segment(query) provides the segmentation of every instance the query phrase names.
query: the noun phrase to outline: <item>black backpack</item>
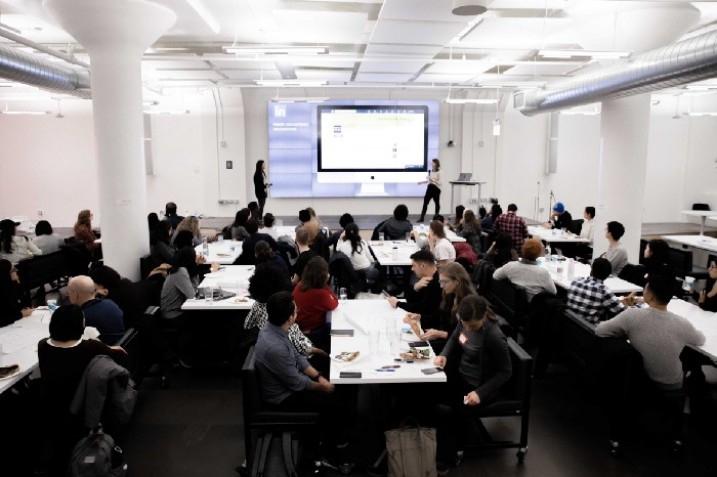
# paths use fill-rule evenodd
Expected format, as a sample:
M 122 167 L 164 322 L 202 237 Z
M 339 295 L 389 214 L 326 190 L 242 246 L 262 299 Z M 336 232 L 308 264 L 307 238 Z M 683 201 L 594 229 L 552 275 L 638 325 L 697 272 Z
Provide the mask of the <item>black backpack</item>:
M 90 432 L 88 436 L 81 439 L 75 446 L 72 452 L 68 471 L 69 477 L 125 477 L 127 473 L 127 466 L 121 449 L 115 445 L 114 439 L 102 431 L 102 427 L 98 425 L 98 428 Z

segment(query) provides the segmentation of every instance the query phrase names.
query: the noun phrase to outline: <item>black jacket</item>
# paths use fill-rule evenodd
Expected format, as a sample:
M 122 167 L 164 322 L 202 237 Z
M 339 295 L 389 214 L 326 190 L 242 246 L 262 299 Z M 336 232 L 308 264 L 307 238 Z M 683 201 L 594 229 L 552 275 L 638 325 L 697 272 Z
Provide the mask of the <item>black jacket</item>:
M 259 171 L 254 173 L 253 179 L 256 199 L 263 199 L 267 197 L 266 186 L 264 182 L 264 177 L 262 172 Z

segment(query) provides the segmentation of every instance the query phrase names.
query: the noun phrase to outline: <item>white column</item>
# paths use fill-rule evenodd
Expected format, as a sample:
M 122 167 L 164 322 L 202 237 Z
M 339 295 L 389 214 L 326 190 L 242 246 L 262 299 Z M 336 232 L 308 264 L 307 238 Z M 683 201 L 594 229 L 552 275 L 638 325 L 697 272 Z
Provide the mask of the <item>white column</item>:
M 49 13 L 89 52 L 91 63 L 91 80 L 98 177 L 86 179 L 98 181 L 104 262 L 129 279 L 139 279 L 139 258 L 148 252 L 148 241 L 145 170 L 144 166 L 141 61 L 142 53 L 175 23 L 176 15 L 166 7 L 140 0 L 45 0 L 44 4 Z
M 628 252 L 630 263 L 639 263 L 639 245 L 642 224 L 648 136 L 650 121 L 650 95 L 644 94 L 628 98 L 603 102 L 601 117 L 601 146 L 598 178 L 598 200 L 596 206 L 596 213 L 594 235 L 594 257 L 599 257 L 608 247 L 605 237 L 605 224 L 610 221 L 618 221 L 625 226 L 626 232 L 621 242 Z

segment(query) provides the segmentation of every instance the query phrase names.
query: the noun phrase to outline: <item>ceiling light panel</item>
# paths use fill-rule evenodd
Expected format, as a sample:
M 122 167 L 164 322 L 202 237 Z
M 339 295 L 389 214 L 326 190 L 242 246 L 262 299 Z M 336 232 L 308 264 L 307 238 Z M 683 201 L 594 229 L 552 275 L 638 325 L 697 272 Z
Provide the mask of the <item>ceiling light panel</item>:
M 459 23 L 439 22 L 423 22 L 388 20 L 379 20 L 373 33 L 371 41 L 382 43 L 434 45 L 444 46 L 462 30 L 463 24 Z
M 433 57 L 443 49 L 443 45 L 414 45 L 379 43 L 372 41 L 367 47 L 364 56 L 369 57 L 375 55 L 394 55 L 399 57 L 408 56 Z
M 546 76 L 556 76 L 565 74 L 580 67 L 581 66 L 576 64 L 560 65 L 542 65 L 541 62 L 535 62 L 525 65 L 519 65 L 513 66 L 510 70 L 510 75 L 523 75 Z
M 403 83 L 408 81 L 414 74 L 386 74 L 364 73 L 359 72 L 356 77 L 355 82 L 382 83 Z
M 407 73 L 414 74 L 426 65 L 431 60 L 427 58 L 416 61 L 401 61 L 388 57 L 383 60 L 378 57 L 372 57 L 372 60 L 365 60 L 361 62 L 360 72 L 365 73 Z
M 569 27 L 572 20 L 565 18 L 549 18 L 545 20 L 541 18 L 504 18 L 494 17 L 485 19 L 478 26 L 463 38 L 460 44 L 466 46 L 472 44 L 477 47 L 486 48 L 509 49 L 519 48 L 524 49 L 534 49 L 536 45 L 551 44 L 570 44 L 577 43 L 577 33 Z
M 325 80 L 331 83 L 341 83 L 348 82 L 351 80 L 352 70 L 339 71 L 313 70 L 297 69 L 296 73 L 299 80 Z
M 257 69 L 250 70 L 248 69 L 236 70 L 226 69 L 221 72 L 228 78 L 232 80 L 240 80 L 253 81 L 262 78 L 272 80 L 277 80 L 281 79 L 279 72 L 274 68 L 271 70 L 265 70 Z
M 214 70 L 164 70 L 162 71 L 157 71 L 156 76 L 160 81 L 169 79 L 176 80 L 218 80 L 224 78 Z
M 413 82 L 418 83 L 429 83 L 452 84 L 460 84 L 468 82 L 476 75 L 472 74 L 455 75 L 445 74 L 439 74 L 423 73 Z
M 469 75 L 474 76 L 482 73 L 490 69 L 493 65 L 489 63 L 481 61 L 471 61 L 458 59 L 454 59 L 448 61 L 444 60 L 436 62 L 427 69 L 425 73 L 433 74 L 456 75 Z
M 381 13 L 381 19 L 392 20 L 406 20 L 421 21 L 442 22 L 459 23 L 465 26 L 473 17 L 462 17 L 456 16 L 451 13 L 450 2 L 430 0 L 391 0 L 384 3 Z
M 292 42 L 311 43 L 361 43 L 368 14 L 362 12 L 322 11 L 317 10 L 305 11 L 282 9 L 274 9 L 272 18 L 275 28 L 266 32 L 266 41 L 272 43 Z

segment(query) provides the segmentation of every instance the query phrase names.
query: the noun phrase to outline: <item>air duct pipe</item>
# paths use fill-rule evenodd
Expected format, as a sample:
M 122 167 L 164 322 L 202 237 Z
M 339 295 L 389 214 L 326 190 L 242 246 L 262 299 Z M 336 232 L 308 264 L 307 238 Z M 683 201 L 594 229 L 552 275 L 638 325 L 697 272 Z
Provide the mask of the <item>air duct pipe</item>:
M 717 76 L 717 32 L 712 32 L 637 55 L 620 64 L 604 68 L 552 85 L 547 89 L 523 91 L 514 95 L 514 107 L 526 116 L 606 100 L 631 96 L 677 86 Z
M 12 81 L 25 84 L 54 92 L 68 94 L 87 99 L 91 98 L 89 70 L 73 69 L 56 64 L 20 50 L 0 44 L 0 77 Z

